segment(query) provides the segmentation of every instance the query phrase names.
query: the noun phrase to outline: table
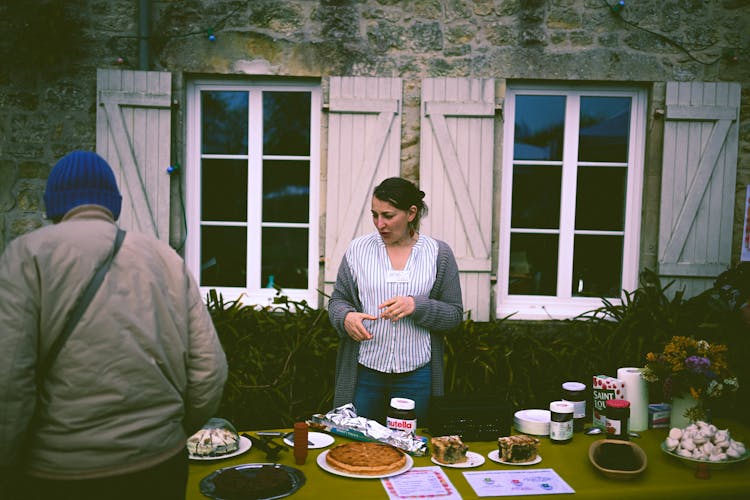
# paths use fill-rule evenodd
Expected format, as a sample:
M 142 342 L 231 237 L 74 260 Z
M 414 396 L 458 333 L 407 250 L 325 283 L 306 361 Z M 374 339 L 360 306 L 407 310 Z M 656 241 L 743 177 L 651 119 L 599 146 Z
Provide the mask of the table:
M 542 461 L 531 468 L 553 468 L 575 491 L 574 498 L 601 499 L 605 495 L 610 498 L 680 498 L 699 498 L 703 500 L 721 498 L 750 498 L 750 460 L 719 470 L 712 470 L 710 479 L 699 479 L 694 476 L 695 467 L 688 467 L 681 461 L 662 452 L 659 446 L 668 433 L 668 429 L 655 429 L 642 432 L 640 438 L 632 438 L 648 455 L 648 467 L 641 477 L 630 481 L 608 479 L 595 470 L 588 459 L 588 449 L 591 443 L 603 437 L 576 433 L 570 444 L 552 444 L 548 438 L 542 436 L 539 451 Z M 316 457 L 326 449 L 310 450 L 305 465 L 294 466 L 294 458 L 290 447 L 277 462 L 299 468 L 306 475 L 306 484 L 289 498 L 294 500 L 319 499 L 338 493 L 345 493 L 347 498 L 359 500 L 388 499 L 387 495 L 379 479 L 355 479 L 336 476 L 321 469 L 316 462 Z M 245 463 L 267 463 L 265 453 L 253 447 L 250 451 L 242 455 L 223 460 L 191 462 L 186 500 L 207 499 L 199 491 L 199 481 L 217 469 Z M 490 470 L 508 470 L 516 468 L 487 460 L 481 467 L 471 469 L 443 468 L 445 472 L 465 500 L 479 498 L 461 473 L 467 471 Z M 714 423 L 721 429 L 728 428 L 735 439 L 750 445 L 750 428 L 734 421 L 717 419 Z M 498 446 L 492 442 L 469 442 L 469 449 L 485 456 Z M 414 467 L 435 466 L 429 457 L 414 457 Z M 335 444 L 350 441 L 345 437 L 335 436 Z M 569 497 L 571 495 L 545 495 L 550 499 Z M 276 438 L 276 442 L 282 443 L 281 438 Z

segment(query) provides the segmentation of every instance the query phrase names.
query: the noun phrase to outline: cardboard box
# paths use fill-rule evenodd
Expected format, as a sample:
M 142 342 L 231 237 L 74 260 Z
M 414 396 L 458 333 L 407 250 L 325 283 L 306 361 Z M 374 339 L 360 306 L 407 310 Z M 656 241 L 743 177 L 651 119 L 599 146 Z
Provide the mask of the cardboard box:
M 648 429 L 659 428 L 664 428 L 669 427 L 670 421 L 671 405 L 667 403 L 660 403 L 656 404 L 648 404 Z

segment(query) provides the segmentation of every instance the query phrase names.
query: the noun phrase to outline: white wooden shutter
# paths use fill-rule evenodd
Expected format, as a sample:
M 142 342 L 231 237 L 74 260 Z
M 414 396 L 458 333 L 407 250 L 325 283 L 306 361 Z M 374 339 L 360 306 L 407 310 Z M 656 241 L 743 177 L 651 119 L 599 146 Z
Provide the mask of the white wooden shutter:
M 458 261 L 465 310 L 469 311 L 474 321 L 486 321 L 490 320 L 490 294 L 494 137 L 495 92 L 493 79 L 443 78 L 429 78 L 422 82 L 422 107 L 420 161 L 420 186 L 425 192 L 430 214 L 423 220 L 424 233 L 449 243 Z
M 674 281 L 671 291 L 685 289 L 686 297 L 693 296 L 710 287 L 716 277 L 730 266 L 738 141 L 738 121 L 740 97 L 739 83 L 669 82 L 666 89 L 666 106 L 661 191 L 659 242 L 659 273 L 664 283 Z
M 171 74 L 167 72 L 98 69 L 97 74 L 97 152 L 107 160 L 114 170 L 123 198 L 123 202 L 119 225 L 125 229 L 145 232 L 165 241 L 169 240 L 170 177 L 166 170 L 170 166 L 171 130 Z
M 326 293 L 330 293 L 339 265 L 349 243 L 353 238 L 374 230 L 370 214 L 371 196 L 374 187 L 385 178 L 400 175 L 400 148 L 402 80 L 398 78 L 346 77 L 331 77 L 329 88 L 328 153 L 327 168 L 325 270 Z

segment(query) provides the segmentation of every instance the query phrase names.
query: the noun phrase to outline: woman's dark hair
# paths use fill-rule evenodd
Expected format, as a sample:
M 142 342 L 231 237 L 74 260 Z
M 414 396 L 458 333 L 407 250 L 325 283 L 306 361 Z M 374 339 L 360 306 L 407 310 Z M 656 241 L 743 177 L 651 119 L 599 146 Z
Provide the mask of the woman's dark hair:
M 428 208 L 423 200 L 425 193 L 417 188 L 413 183 L 405 179 L 398 177 L 392 177 L 384 180 L 373 190 L 373 195 L 380 200 L 388 203 L 401 210 L 408 211 L 411 206 L 415 206 L 417 210 L 415 218 L 409 223 L 409 227 L 414 231 L 418 231 L 421 218 L 427 214 Z

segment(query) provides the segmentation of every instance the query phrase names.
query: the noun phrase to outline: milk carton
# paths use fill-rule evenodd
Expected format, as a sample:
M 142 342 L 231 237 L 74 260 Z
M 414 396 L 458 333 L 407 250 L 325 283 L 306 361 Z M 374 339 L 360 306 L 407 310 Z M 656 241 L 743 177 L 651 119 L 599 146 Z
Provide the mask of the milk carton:
M 604 375 L 595 375 L 592 382 L 593 396 L 593 425 L 606 431 L 606 420 L 605 411 L 606 401 L 612 399 L 624 399 L 624 381 L 616 378 Z

